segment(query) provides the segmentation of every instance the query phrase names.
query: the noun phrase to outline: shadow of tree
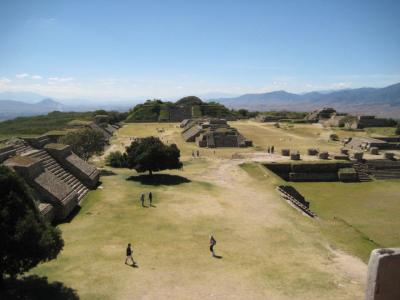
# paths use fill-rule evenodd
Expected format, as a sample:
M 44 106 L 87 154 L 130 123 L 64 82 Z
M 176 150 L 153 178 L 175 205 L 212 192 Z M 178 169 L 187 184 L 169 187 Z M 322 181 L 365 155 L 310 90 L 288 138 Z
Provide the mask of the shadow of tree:
M 28 276 L 18 279 L 6 279 L 3 283 L 3 287 L 0 291 L 0 299 L 8 299 L 23 300 L 27 299 L 32 300 L 53 299 L 58 300 L 78 300 L 79 296 L 75 290 L 66 286 L 60 282 L 55 282 L 49 283 L 46 277 L 40 277 L 36 275 Z
M 184 177 L 178 175 L 160 174 L 153 174 L 152 176 L 146 175 L 130 176 L 132 177 L 127 178 L 127 180 L 131 181 L 140 182 L 141 184 L 148 185 L 177 185 L 191 182 L 190 180 Z

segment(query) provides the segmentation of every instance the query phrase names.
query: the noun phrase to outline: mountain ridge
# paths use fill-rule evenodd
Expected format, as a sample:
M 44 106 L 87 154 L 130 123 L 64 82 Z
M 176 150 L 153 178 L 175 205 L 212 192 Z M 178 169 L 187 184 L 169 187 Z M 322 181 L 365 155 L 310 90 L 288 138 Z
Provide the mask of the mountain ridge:
M 381 116 L 400 118 L 400 82 L 383 88 L 374 88 L 366 87 L 354 89 L 348 89 L 323 93 L 316 91 L 309 92 L 304 94 L 297 94 L 284 91 L 277 91 L 255 94 L 245 94 L 238 97 L 211 99 L 234 109 L 243 108 L 251 110 L 279 110 L 281 109 L 299 111 L 307 111 L 327 106 L 346 112 L 364 114 L 375 114 Z

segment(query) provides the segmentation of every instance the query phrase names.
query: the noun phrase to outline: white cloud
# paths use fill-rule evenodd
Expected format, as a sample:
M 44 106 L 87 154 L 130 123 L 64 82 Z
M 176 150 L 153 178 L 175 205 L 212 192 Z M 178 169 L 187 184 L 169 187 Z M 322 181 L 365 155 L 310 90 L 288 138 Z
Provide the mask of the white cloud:
M 38 75 L 32 75 L 31 78 L 35 80 L 39 80 L 42 79 L 42 76 Z
M 19 79 L 25 78 L 29 76 L 30 75 L 26 73 L 22 73 L 20 74 L 16 74 L 15 77 Z
M 48 79 L 49 81 L 58 82 L 68 82 L 76 80 L 72 77 L 49 77 Z
M 5 77 L 1 77 L 0 79 L 0 83 L 4 83 L 3 84 L 11 82 L 11 80 Z
M 330 86 L 334 89 L 339 89 L 348 88 L 352 85 L 351 82 L 337 82 L 339 83 L 334 83 Z

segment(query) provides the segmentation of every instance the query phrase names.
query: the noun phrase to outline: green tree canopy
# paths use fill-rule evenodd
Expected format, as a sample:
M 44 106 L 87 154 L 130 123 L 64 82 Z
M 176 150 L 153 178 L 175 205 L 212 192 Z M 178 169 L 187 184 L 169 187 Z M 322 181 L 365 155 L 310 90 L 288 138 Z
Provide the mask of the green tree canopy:
M 175 103 L 178 105 L 186 105 L 188 106 L 199 105 L 203 104 L 203 101 L 199 98 L 195 96 L 187 96 L 182 98 Z
M 43 219 L 37 209 L 29 189 L 22 179 L 15 173 L 5 166 L 0 166 L 0 239 L 1 243 L 0 252 L 0 264 L 1 280 L 3 280 L 8 276 L 14 277 L 27 271 L 34 267 L 41 262 L 47 261 L 56 258 L 63 247 L 64 243 L 61 236 L 61 232 Z
M 100 155 L 103 151 L 105 143 L 103 134 L 99 130 L 95 130 L 88 128 L 84 128 L 86 129 L 81 129 L 76 131 L 70 132 L 64 136 L 60 138 L 59 142 L 65 144 L 70 145 L 75 153 L 85 160 L 88 160 L 93 154 Z
M 161 142 L 159 138 L 153 137 L 147 137 L 133 142 L 130 146 L 126 148 L 126 162 L 128 167 L 135 170 L 140 173 L 148 171 L 150 176 L 154 172 L 169 169 L 178 169 L 182 167 L 182 163 L 180 161 L 180 151 L 175 144 L 170 145 L 166 145 Z

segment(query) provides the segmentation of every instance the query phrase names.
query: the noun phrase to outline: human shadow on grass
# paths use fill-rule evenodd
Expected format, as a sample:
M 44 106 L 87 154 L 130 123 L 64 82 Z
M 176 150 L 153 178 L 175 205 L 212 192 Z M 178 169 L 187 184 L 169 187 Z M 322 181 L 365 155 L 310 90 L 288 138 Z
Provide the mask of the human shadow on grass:
M 224 257 L 219 255 L 214 255 L 213 258 L 220 259 L 222 259 Z
M 134 268 L 139 268 L 139 265 L 136 263 L 132 264 L 125 264 L 128 266 Z
M 142 175 L 132 176 L 126 179 L 130 181 L 140 182 L 141 184 L 148 185 L 155 185 L 153 186 L 162 185 L 177 185 L 191 182 L 190 180 L 184 177 L 178 175 L 162 174 L 153 174 L 152 176 L 146 175 Z
M 36 275 L 32 275 L 17 279 L 7 279 L 3 282 L 3 286 L 0 290 L 0 299 L 27 299 L 34 300 L 45 299 L 68 300 L 78 300 L 79 296 L 75 290 L 66 286 L 61 282 L 53 282 L 49 283 L 46 277 L 40 277 Z

